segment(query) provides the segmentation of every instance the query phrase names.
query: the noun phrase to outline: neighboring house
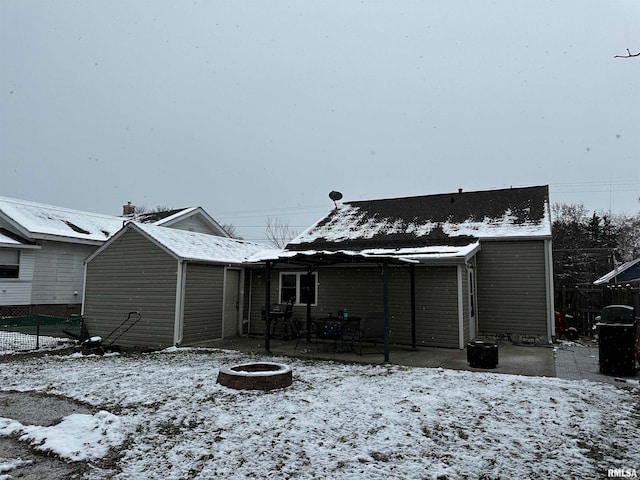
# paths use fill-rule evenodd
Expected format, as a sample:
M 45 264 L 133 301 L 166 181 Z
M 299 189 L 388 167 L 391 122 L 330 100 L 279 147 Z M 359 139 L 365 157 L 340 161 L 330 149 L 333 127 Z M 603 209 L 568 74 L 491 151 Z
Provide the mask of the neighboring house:
M 104 215 L 4 197 L 0 197 L 0 316 L 24 315 L 31 313 L 43 313 L 62 316 L 80 312 L 83 293 L 84 260 L 121 228 L 128 217 Z M 208 233 L 215 235 L 229 236 L 200 206 L 182 209 L 143 215 L 141 220 L 168 227 Z M 132 205 L 125 205 L 124 209 L 133 215 Z
M 294 299 L 294 315 L 304 319 L 308 302 L 311 316 L 327 316 L 347 308 L 350 316 L 363 316 L 370 311 L 382 311 L 386 302 L 389 312 L 390 342 L 402 344 L 464 348 L 467 342 L 479 336 L 507 335 L 516 340 L 549 342 L 555 336 L 551 246 L 551 221 L 547 186 L 456 193 L 343 203 L 287 245 L 283 252 L 262 257 L 272 265 L 270 280 L 271 299 L 265 303 L 265 271 L 251 271 L 253 318 L 257 318 L 262 304 Z M 252 322 L 251 334 L 264 333 L 263 322 Z M 381 265 L 387 265 L 388 273 L 383 286 Z
M 600 286 L 601 285 L 614 286 L 612 285 L 640 284 L 640 258 L 638 258 L 625 263 L 624 263 L 605 275 L 595 281 L 594 280 L 594 285 Z
M 119 326 L 127 317 L 129 312 L 138 312 L 142 319 L 116 341 L 119 346 L 157 348 L 175 345 L 205 345 L 210 341 L 242 333 L 245 306 L 249 301 L 249 283 L 244 273 L 249 258 L 268 247 L 255 243 L 217 236 L 130 222 L 86 259 L 85 292 L 83 306 L 83 315 L 89 334 L 102 336 L 107 343 L 110 332 L 115 332 L 112 339 L 124 331 L 130 324 Z
M 129 204 L 123 207 L 123 217 L 127 219 L 142 223 L 179 229 L 189 231 L 225 237 L 230 237 L 222 226 L 209 215 L 205 210 L 200 207 L 192 207 L 138 214 L 133 210 L 133 206 Z

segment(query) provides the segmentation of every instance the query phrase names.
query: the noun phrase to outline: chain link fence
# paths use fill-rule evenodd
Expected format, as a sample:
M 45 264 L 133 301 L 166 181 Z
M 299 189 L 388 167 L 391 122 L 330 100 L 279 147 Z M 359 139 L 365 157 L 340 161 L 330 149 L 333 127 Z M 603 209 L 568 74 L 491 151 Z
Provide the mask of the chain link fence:
M 77 341 L 82 341 L 88 337 L 82 317 L 78 315 L 74 315 L 66 317 L 59 317 L 36 314 L 29 315 L 8 317 L 0 317 L 0 354 L 56 348 L 61 346 L 73 344 Z

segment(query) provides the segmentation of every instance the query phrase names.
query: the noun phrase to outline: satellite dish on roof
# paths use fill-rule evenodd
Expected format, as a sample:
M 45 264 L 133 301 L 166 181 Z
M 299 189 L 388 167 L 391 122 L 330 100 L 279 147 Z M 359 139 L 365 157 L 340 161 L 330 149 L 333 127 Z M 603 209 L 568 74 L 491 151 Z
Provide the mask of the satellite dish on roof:
M 341 200 L 343 197 L 342 193 L 337 191 L 332 191 L 329 193 L 329 197 L 333 202 L 334 200 L 334 205 L 337 207 L 336 201 Z
M 334 201 L 334 202 L 343 198 L 343 196 L 341 192 L 335 191 L 331 191 L 329 194 L 329 198 Z

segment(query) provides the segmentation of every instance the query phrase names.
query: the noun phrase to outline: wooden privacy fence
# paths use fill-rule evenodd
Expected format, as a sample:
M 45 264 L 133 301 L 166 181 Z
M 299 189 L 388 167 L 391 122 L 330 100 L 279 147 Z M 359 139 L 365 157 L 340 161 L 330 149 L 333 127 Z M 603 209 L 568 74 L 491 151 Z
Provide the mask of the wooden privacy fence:
M 603 307 L 610 305 L 628 305 L 634 307 L 636 317 L 640 316 L 640 288 L 627 285 L 623 286 L 611 286 L 596 288 L 575 287 L 571 288 L 563 287 L 555 291 L 555 307 L 564 320 L 565 327 L 575 326 L 581 336 L 593 336 L 593 327 L 597 322 L 596 318 L 600 315 Z
M 83 340 L 88 336 L 81 316 L 77 315 L 66 317 L 57 317 L 46 315 L 35 314 L 26 316 L 10 317 L 0 317 L 0 354 L 23 351 L 37 350 L 41 348 L 53 348 L 57 346 Z

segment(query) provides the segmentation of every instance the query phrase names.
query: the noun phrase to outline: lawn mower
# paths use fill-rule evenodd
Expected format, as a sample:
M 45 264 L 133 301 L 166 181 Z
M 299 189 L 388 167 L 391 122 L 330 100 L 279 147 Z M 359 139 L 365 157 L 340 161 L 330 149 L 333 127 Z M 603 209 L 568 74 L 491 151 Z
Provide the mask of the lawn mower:
M 101 336 L 93 336 L 82 342 L 81 346 L 83 355 L 89 355 L 93 354 L 98 355 L 103 355 L 106 353 L 117 353 L 121 352 L 121 347 L 113 343 L 117 340 L 141 320 L 141 314 L 136 311 L 128 312 L 127 318 L 122 322 L 103 339 Z M 123 328 L 107 345 L 106 342 L 121 328 Z

